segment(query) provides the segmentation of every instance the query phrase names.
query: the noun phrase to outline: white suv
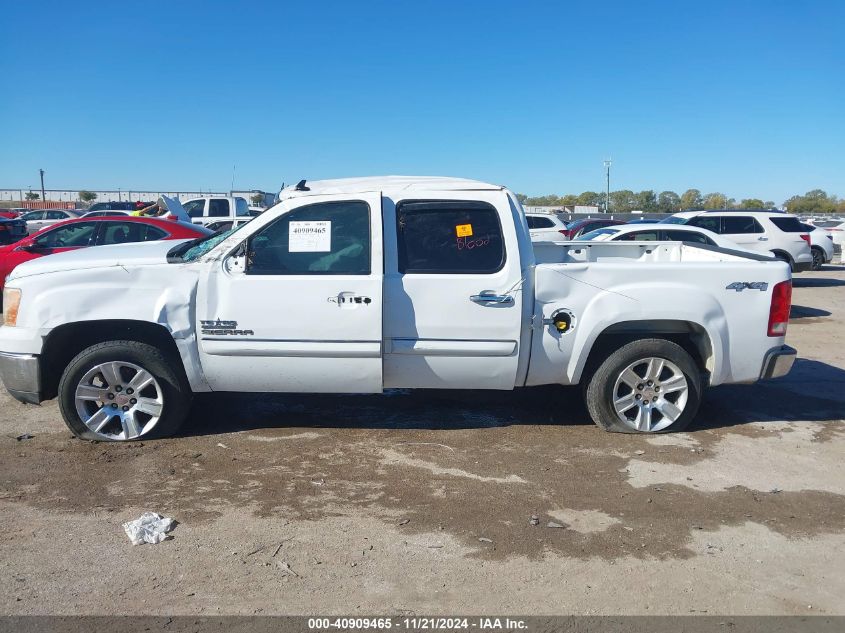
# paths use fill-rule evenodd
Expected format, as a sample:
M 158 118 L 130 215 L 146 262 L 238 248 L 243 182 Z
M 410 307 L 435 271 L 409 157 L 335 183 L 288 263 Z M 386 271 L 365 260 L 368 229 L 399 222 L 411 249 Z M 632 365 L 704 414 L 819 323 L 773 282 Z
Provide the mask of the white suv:
M 721 235 L 744 248 L 772 255 L 790 264 L 793 272 L 803 272 L 811 269 L 813 262 L 809 235 L 797 217 L 787 213 L 768 210 L 706 210 L 682 212 L 674 215 L 661 222 L 672 224 L 683 224 L 700 227 Z
M 567 227 L 566 223 L 560 216 L 550 213 L 538 213 L 526 212 L 526 218 L 530 235 L 532 241 L 551 242 L 560 242 L 569 241 L 567 235 L 563 233 Z

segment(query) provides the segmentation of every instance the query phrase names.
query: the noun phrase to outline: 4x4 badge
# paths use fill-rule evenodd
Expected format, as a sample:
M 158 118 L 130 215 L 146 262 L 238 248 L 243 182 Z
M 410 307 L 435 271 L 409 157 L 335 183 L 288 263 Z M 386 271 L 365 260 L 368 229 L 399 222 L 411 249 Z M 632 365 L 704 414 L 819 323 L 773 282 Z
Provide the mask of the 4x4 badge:
M 754 289 L 762 291 L 766 291 L 768 287 L 768 282 L 734 282 L 725 287 L 726 289 L 733 290 L 740 292 L 746 289 Z

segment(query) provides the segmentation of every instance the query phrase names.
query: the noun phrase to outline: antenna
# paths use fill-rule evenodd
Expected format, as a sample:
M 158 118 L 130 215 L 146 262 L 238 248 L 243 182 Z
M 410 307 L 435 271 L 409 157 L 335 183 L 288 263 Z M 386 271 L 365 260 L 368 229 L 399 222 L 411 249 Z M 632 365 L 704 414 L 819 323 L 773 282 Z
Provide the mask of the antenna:
M 604 166 L 606 174 L 606 192 L 605 209 L 605 213 L 609 213 L 610 191 L 610 170 L 612 163 L 612 159 L 608 158 L 603 161 Z

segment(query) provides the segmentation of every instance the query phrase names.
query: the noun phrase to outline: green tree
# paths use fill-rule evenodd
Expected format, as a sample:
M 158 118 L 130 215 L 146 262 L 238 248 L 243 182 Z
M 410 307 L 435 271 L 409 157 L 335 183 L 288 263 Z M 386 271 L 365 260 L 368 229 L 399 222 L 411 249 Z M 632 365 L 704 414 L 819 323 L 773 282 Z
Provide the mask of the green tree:
M 658 195 L 657 208 L 658 211 L 666 213 L 673 213 L 679 211 L 681 208 L 681 198 L 673 191 L 663 191 Z
M 95 193 L 87 190 L 83 190 L 78 192 L 78 196 L 81 201 L 85 203 L 90 203 L 97 199 L 98 195 Z
M 258 206 L 263 206 L 264 200 L 264 195 L 260 193 L 254 193 L 250 199 L 253 205 Z
M 767 207 L 766 203 L 759 199 L 750 198 L 741 200 L 739 207 L 745 209 L 755 209 L 770 208 L 772 207 Z
M 787 200 L 785 204 L 788 211 L 799 214 L 829 213 L 835 212 L 839 206 L 840 202 L 835 196 L 830 196 L 823 190 L 816 189 L 808 192 L 802 196 L 794 196 Z
M 734 205 L 735 201 L 724 194 L 719 192 L 714 192 L 708 194 L 703 197 L 702 204 L 703 208 L 708 209 L 721 209 L 728 208 Z
M 617 213 L 626 213 L 634 210 L 637 204 L 637 198 L 633 191 L 629 190 L 621 190 L 611 192 L 610 197 L 610 211 Z
M 639 210 L 647 212 L 655 212 L 658 208 L 658 203 L 656 193 L 652 190 L 645 190 L 635 194 L 635 204 L 636 210 Z
M 25 194 L 25 199 L 28 200 L 39 200 L 41 195 L 33 192 L 29 192 Z
M 680 198 L 680 206 L 682 210 L 699 210 L 703 208 L 702 203 L 702 198 L 700 190 L 696 189 L 689 189 L 683 193 Z
M 576 199 L 576 204 L 587 206 L 602 206 L 604 203 L 604 194 L 592 191 L 585 191 L 578 195 Z
M 523 204 L 524 204 L 528 197 L 526 194 L 521 193 L 517 193 L 516 196 L 519 202 Z

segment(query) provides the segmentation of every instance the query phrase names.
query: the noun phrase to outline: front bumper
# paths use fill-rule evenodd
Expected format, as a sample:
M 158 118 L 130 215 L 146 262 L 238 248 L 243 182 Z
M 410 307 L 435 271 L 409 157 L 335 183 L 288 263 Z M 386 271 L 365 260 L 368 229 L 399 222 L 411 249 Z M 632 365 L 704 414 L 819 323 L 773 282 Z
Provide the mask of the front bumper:
M 792 268 L 792 272 L 797 273 L 803 272 L 807 272 L 812 270 L 812 261 L 808 262 L 795 262 Z
M 791 369 L 797 354 L 797 350 L 787 345 L 783 345 L 769 350 L 764 360 L 760 377 L 761 380 L 778 378 L 787 375 Z
M 0 379 L 10 394 L 16 399 L 23 403 L 38 404 L 42 401 L 41 396 L 41 386 L 39 360 L 38 356 L 26 354 L 17 354 L 0 352 Z

